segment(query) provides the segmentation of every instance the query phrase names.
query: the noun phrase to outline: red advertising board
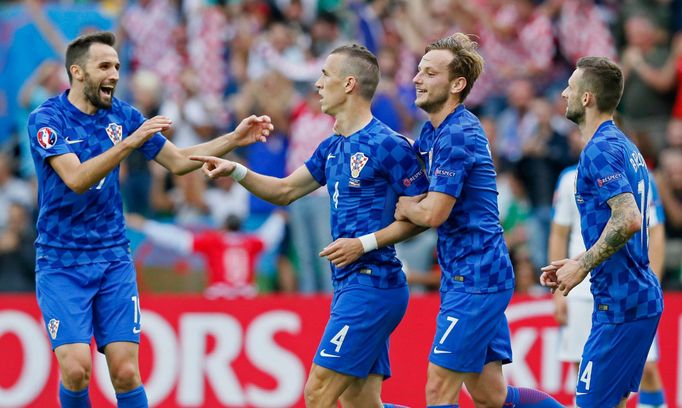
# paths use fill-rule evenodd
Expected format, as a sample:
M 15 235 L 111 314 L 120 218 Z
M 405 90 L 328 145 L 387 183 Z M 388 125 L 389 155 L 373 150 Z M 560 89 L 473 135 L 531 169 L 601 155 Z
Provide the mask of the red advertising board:
M 328 316 L 330 298 L 325 296 L 270 296 L 249 300 L 211 301 L 195 296 L 163 296 L 147 294 L 142 297 L 142 320 L 141 369 L 150 404 L 159 407 L 303 407 L 302 393 L 309 367 Z M 57 407 L 58 368 L 33 296 L 0 296 L 0 407 Z M 556 360 L 558 330 L 552 318 L 552 304 L 549 298 L 514 298 L 506 313 L 511 327 L 515 362 L 504 367 L 506 378 L 511 384 L 543 389 L 567 405 L 572 401 L 570 391 L 575 383 L 573 372 Z M 384 383 L 383 400 L 413 407 L 423 407 L 426 362 L 434 330 L 439 298 L 435 295 L 412 296 L 406 317 L 392 337 L 391 354 L 393 377 Z M 682 407 L 680 364 L 680 319 L 682 315 L 682 294 L 666 294 L 666 308 L 660 328 L 661 366 L 668 405 Z M 95 352 L 90 393 L 94 407 L 114 406 L 115 401 L 103 357 Z M 464 391 L 460 402 L 462 407 L 474 406 Z

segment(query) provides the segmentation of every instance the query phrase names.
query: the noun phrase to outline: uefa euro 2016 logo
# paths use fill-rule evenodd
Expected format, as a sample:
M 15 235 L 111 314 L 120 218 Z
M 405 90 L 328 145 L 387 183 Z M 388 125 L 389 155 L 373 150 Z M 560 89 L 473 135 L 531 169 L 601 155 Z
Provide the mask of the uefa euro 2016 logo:
M 351 156 L 350 165 L 351 170 L 351 174 L 353 178 L 357 178 L 364 167 L 368 160 L 368 157 L 361 152 L 357 152 Z
M 48 149 L 55 145 L 57 140 L 57 133 L 52 129 L 48 127 L 43 127 L 38 130 L 37 135 L 37 139 L 39 143 L 44 149 Z

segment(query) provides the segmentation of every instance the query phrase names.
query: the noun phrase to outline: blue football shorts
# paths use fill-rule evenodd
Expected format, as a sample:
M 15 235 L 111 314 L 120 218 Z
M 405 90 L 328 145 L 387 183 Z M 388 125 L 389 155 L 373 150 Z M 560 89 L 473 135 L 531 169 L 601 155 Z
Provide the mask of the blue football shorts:
M 504 364 L 510 363 L 512 359 L 511 339 L 507 320 L 504 313 L 513 293 L 511 289 L 494 293 L 476 294 L 455 291 L 441 292 L 441 304 L 437 319 L 436 331 L 429 357 L 429 362 L 453 371 L 481 373 L 485 364 L 499 360 Z
M 389 359 L 389 337 L 405 314 L 409 297 L 408 286 L 386 289 L 382 289 L 360 284 L 352 284 L 334 293 L 331 308 L 331 314 L 313 361 L 318 365 L 339 373 L 361 378 L 365 378 L 370 374 L 379 374 L 387 378 L 391 375 Z
M 104 347 L 111 342 L 129 342 L 140 343 L 140 311 L 139 296 L 133 262 L 117 261 L 55 268 L 41 268 L 36 273 L 36 294 L 53 350 L 60 345 L 74 343 L 83 343 L 90 344 L 93 334 L 99 351 L 103 352 Z
M 580 408 L 600 407 L 598 408 L 614 407 L 631 392 L 638 391 L 643 369 L 660 320 L 660 315 L 654 317 L 618 324 L 600 323 L 593 320 L 592 328 L 584 349 L 582 356 L 576 390 L 576 402 Z

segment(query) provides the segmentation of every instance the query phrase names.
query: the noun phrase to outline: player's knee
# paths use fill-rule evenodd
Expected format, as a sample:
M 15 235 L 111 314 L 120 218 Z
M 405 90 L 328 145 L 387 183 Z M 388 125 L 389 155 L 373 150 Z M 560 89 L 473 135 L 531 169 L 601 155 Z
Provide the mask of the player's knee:
M 91 365 L 86 361 L 80 361 L 76 359 L 70 359 L 63 362 L 61 366 L 62 383 L 69 389 L 74 390 L 79 390 L 83 389 L 89 385 L 91 373 Z
M 453 389 L 449 385 L 449 383 L 444 377 L 431 373 L 429 374 L 425 390 L 426 394 L 426 400 L 429 405 L 432 405 L 436 403 L 442 403 L 443 401 L 450 400 L 448 394 L 452 393 Z
M 126 392 L 132 390 L 140 385 L 141 381 L 139 371 L 136 365 L 132 362 L 124 362 L 111 367 L 110 368 L 110 372 L 112 383 L 117 393 Z
M 474 395 L 472 392 L 472 398 L 474 402 L 476 408 L 498 408 L 503 406 L 506 398 L 506 394 L 501 394 L 497 392 L 490 393 L 480 393 L 480 395 Z

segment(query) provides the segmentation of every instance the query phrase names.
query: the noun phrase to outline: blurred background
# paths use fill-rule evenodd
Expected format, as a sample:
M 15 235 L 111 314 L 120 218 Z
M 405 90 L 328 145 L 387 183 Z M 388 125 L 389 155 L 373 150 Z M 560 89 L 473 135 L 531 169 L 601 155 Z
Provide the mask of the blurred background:
M 348 41 L 363 44 L 378 56 L 382 77 L 372 108 L 375 117 L 414 140 L 426 118 L 415 106 L 412 79 L 426 44 L 457 31 L 476 35 L 487 66 L 465 104 L 482 118 L 497 168 L 500 216 L 515 267 L 518 294 L 507 312 L 514 338 L 515 363 L 506 367 L 508 380 L 518 385 L 539 386 L 570 402 L 575 375 L 555 360 L 556 331 L 551 300 L 538 282 L 539 268 L 546 263 L 553 194 L 561 170 L 577 162 L 580 143 L 576 127 L 564 118 L 565 105 L 560 95 L 579 56 L 605 55 L 620 62 L 627 80 L 616 120 L 641 150 L 657 182 L 666 218 L 666 253 L 663 280 L 667 307 L 661 326 L 663 376 L 671 406 L 682 406 L 681 337 L 682 296 L 672 292 L 682 289 L 682 0 L 189 0 L 30 0 L 0 2 L 0 292 L 25 293 L 0 295 L 0 348 L 10 365 L 0 375 L 0 406 L 50 406 L 58 379 L 33 296 L 36 183 L 26 130 L 27 115 L 46 99 L 69 88 L 63 58 L 67 43 L 82 33 L 105 29 L 117 33 L 121 73 L 115 96 L 136 106 L 145 116 L 169 115 L 175 125 L 165 136 L 182 148 L 232 130 L 240 119 L 251 114 L 270 114 L 276 129 L 267 142 L 233 152 L 230 157 L 261 173 L 282 177 L 299 167 L 332 131 L 333 119 L 320 112 L 314 85 L 327 52 Z M 167 406 L 299 406 L 304 374 L 325 320 L 331 289 L 328 264 L 317 255 L 330 241 L 328 196 L 324 188 L 282 209 L 255 198 L 229 177 L 209 183 L 198 171 L 178 178 L 136 152 L 122 164 L 121 185 L 141 291 L 145 292 L 142 367 L 151 401 Z M 397 331 L 396 379 L 387 382 L 386 393 L 398 402 L 421 401 L 423 385 L 412 373 L 423 371 L 434 322 L 422 316 L 436 316 L 439 275 L 435 254 L 435 230 L 396 246 L 415 294 L 404 322 Z M 202 371 L 203 358 L 231 358 L 225 341 L 244 337 L 245 345 L 234 362 L 237 377 L 229 370 Z M 193 239 L 193 252 L 179 252 L 176 238 Z M 271 394 L 249 391 L 249 381 L 271 390 Z M 105 371 L 95 375 L 103 391 L 108 385 Z M 189 357 L 176 364 L 177 347 Z M 287 359 L 285 348 L 293 350 L 298 359 Z M 216 322 L 199 311 L 223 316 Z M 2 335 L 15 329 L 17 338 Z M 170 396 L 177 380 L 177 398 Z

